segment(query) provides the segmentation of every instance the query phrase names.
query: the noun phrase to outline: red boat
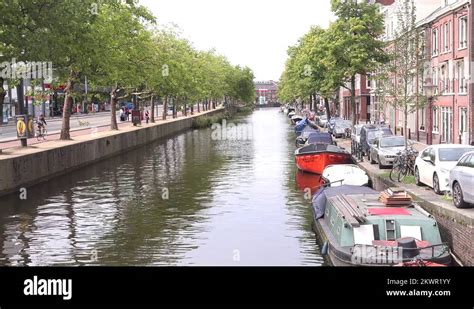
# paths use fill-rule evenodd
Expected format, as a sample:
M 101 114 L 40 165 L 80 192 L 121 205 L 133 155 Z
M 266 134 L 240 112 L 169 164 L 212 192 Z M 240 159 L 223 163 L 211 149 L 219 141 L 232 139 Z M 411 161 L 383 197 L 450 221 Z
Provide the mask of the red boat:
M 322 174 L 326 166 L 337 164 L 353 164 L 352 155 L 343 149 L 337 146 L 324 143 L 314 143 L 295 150 L 295 158 L 298 169 L 308 172 L 318 174 Z

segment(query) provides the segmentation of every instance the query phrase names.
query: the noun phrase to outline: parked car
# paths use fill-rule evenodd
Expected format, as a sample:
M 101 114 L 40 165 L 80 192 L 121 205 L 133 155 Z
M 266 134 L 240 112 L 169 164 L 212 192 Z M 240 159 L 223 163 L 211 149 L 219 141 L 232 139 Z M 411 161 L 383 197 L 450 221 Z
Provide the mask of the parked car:
M 327 120 L 327 115 L 322 115 L 318 117 L 318 125 L 321 127 L 326 127 L 328 121 Z
M 344 121 L 344 119 L 340 117 L 331 117 L 328 122 L 327 127 L 328 127 L 328 131 L 331 135 L 332 134 L 335 126 L 337 122 Z
M 337 120 L 334 125 L 332 131 L 332 135 L 337 138 L 345 137 L 349 137 L 351 133 L 352 124 L 350 121 L 346 120 Z
M 371 164 L 378 163 L 380 169 L 381 168 L 392 165 L 398 152 L 405 150 L 405 137 L 401 136 L 391 136 L 387 136 L 377 137 L 374 142 L 371 146 L 369 152 L 369 160 Z
M 455 207 L 460 208 L 465 208 L 469 206 L 469 204 L 474 204 L 474 152 L 468 152 L 463 155 L 460 159 L 457 164 L 450 172 L 449 183 L 449 187 L 451 190 Z
M 393 135 L 392 131 L 387 127 L 381 126 L 370 125 L 366 125 L 362 127 L 360 134 L 360 141 L 362 153 L 362 156 L 365 156 L 369 154 L 370 147 L 374 142 L 377 137 L 385 136 L 389 136 Z
M 449 190 L 449 180 L 450 172 L 456 165 L 459 159 L 466 153 L 474 150 L 474 146 L 470 146 L 453 144 L 442 144 L 438 145 L 435 145 L 428 147 L 421 152 L 416 159 L 415 164 L 415 176 L 416 184 L 420 185 L 424 184 L 432 188 L 436 194 L 441 194 L 444 192 Z

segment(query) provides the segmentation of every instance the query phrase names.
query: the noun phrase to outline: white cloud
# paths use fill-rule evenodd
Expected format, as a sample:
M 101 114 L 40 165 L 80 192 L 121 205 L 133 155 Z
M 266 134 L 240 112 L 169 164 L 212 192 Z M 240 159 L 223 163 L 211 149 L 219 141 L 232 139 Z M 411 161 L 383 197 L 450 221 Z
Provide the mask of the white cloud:
M 311 25 L 319 25 L 326 28 L 333 18 L 330 12 L 330 0 L 183 0 L 140 0 L 140 3 L 148 7 L 157 18 L 160 24 L 175 23 L 183 30 L 183 34 L 194 43 L 197 48 L 206 49 L 216 48 L 218 52 L 226 56 L 232 63 L 253 68 L 257 80 L 278 80 L 283 70 L 288 46 L 295 44 L 300 37 L 309 30 Z

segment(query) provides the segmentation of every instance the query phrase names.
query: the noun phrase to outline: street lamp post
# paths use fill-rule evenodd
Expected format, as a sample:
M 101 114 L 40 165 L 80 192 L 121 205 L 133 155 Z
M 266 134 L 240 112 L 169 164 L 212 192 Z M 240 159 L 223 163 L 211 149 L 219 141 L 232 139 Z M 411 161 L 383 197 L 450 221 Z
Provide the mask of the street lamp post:
M 428 79 L 424 85 L 425 93 L 428 98 L 428 120 L 427 131 L 428 129 L 427 136 L 427 144 L 432 146 L 433 142 L 433 104 L 435 91 L 437 87 L 437 86 L 432 83 L 431 79 Z

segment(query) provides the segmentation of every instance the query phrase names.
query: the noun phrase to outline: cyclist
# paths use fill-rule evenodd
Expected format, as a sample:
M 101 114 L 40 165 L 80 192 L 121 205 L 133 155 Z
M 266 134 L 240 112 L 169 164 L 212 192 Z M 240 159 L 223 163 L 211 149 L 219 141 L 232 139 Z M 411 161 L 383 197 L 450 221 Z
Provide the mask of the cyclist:
M 38 118 L 37 124 L 38 128 L 38 136 L 44 136 L 46 129 L 47 123 L 43 114 L 41 114 Z

